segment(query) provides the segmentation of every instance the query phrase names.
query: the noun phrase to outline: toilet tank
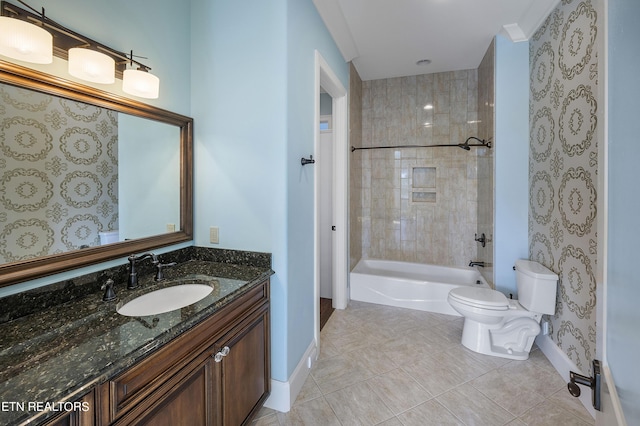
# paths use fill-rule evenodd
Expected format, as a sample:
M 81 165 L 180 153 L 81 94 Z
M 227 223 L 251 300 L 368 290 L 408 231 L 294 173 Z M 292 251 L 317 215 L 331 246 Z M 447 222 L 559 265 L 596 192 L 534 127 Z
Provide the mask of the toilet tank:
M 518 300 L 521 305 L 530 312 L 541 313 L 551 315 L 555 314 L 556 291 L 558 275 L 537 262 L 520 259 L 515 262 L 517 288 L 518 292 Z

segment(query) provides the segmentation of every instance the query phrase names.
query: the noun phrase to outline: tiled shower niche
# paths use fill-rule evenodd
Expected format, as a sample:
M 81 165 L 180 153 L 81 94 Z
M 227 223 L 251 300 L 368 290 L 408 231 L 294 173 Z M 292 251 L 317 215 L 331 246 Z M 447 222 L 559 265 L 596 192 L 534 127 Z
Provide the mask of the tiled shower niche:
M 411 200 L 415 203 L 436 202 L 436 167 L 414 167 L 412 170 L 412 189 Z

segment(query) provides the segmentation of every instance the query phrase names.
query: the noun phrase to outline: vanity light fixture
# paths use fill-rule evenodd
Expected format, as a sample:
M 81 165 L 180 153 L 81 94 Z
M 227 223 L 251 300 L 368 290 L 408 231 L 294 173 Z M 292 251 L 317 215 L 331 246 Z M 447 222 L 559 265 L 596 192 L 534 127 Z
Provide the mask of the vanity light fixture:
M 123 86 L 122 88 L 125 93 L 144 98 L 155 99 L 159 97 L 159 77 L 149 73 L 147 67 L 141 66 L 134 68 L 133 57 L 133 53 L 131 50 L 130 57 L 130 68 L 125 69 L 123 72 Z
M 96 50 L 77 47 L 79 48 L 72 48 L 68 50 L 68 70 L 69 74 L 80 79 L 96 83 L 107 84 L 115 83 L 115 62 L 113 58 Z
M 7 16 L 0 16 L 0 54 L 15 59 L 31 63 L 44 64 L 50 64 L 53 60 L 53 37 L 51 33 L 36 24 L 23 21 Z M 44 20 L 44 8 L 42 14 Z
M 75 32 L 44 16 L 44 8 L 41 14 L 21 0 L 15 0 L 30 10 L 25 10 L 6 1 L 1 1 L 0 40 L 0 54 L 16 59 L 36 63 L 52 63 L 52 54 L 68 61 L 68 70 L 71 75 L 77 78 L 96 83 L 105 84 L 111 84 L 118 78 L 123 80 L 122 90 L 126 93 L 139 97 L 153 99 L 158 98 L 159 88 L 159 78 L 149 73 L 151 68 L 126 54 L 102 44 Z M 16 23 L 20 26 L 33 27 L 33 29 L 43 31 L 49 40 L 53 40 L 53 49 L 49 43 L 49 62 L 42 62 L 26 59 L 4 52 L 10 52 L 12 48 L 5 48 L 5 44 L 15 43 L 11 41 L 17 32 L 9 28 Z M 6 38 L 3 33 L 9 34 Z M 30 49 L 23 47 L 25 51 Z
M 123 73 L 123 91 L 129 94 L 140 97 L 152 99 L 155 99 L 159 97 L 159 78 L 144 69 L 126 69 Z

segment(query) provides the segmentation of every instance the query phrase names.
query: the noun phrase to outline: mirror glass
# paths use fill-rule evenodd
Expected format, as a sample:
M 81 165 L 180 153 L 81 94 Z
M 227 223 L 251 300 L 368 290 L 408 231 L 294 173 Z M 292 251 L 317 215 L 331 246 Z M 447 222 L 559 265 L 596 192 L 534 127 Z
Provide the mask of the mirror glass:
M 191 119 L 88 87 L 66 81 L 35 71 L 4 63 L 0 69 L 0 286 L 19 281 L 105 260 L 133 252 L 191 239 Z

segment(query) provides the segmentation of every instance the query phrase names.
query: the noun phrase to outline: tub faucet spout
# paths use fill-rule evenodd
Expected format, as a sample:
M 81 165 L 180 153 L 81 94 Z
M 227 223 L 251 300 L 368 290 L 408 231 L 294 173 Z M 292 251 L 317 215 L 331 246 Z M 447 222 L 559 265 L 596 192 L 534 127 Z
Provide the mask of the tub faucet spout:
M 470 261 L 469 266 L 471 267 L 476 266 L 483 267 L 485 266 L 485 262 L 481 261 Z

